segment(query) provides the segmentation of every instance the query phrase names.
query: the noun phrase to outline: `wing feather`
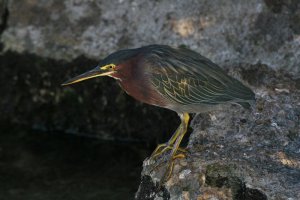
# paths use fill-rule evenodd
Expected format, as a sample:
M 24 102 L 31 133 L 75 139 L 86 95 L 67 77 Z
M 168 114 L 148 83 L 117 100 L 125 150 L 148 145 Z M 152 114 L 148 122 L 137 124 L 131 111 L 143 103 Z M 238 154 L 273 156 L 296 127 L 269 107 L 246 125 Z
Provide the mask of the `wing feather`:
M 162 46 L 155 46 L 156 48 L 152 49 L 150 54 L 146 58 L 148 66 L 147 72 L 150 74 L 150 79 L 153 86 L 157 89 L 160 94 L 169 99 L 178 103 L 186 105 L 191 104 L 218 104 L 228 102 L 246 102 L 254 100 L 254 93 L 240 82 L 227 75 L 220 67 L 212 62 L 208 59 L 193 51 L 186 49 L 180 49 L 180 50 L 164 46 L 164 48 L 159 48 Z

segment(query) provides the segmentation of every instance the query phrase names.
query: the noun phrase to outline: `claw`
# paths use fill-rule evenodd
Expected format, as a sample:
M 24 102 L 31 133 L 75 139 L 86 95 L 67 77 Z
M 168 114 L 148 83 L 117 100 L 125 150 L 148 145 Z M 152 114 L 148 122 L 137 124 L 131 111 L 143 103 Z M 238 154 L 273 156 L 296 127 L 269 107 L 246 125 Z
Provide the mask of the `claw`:
M 159 144 L 154 151 L 151 156 L 151 159 L 153 159 L 157 157 L 165 152 L 169 150 L 172 150 L 173 148 L 173 146 L 168 146 L 168 144 L 166 143 L 162 143 L 164 144 Z M 178 147 L 177 150 L 178 151 L 182 152 L 183 153 L 187 153 L 187 150 L 183 148 Z
M 171 176 L 174 168 L 174 164 L 175 160 L 181 158 L 185 158 L 186 156 L 184 154 L 180 153 L 180 154 L 173 156 L 173 157 L 170 164 L 169 165 L 167 169 L 167 171 L 169 171 L 168 175 L 165 180 L 168 180 Z M 162 180 L 164 180 L 163 178 Z
M 178 154 L 174 156 L 173 155 L 173 160 L 179 159 L 186 158 L 186 155 L 182 153 L 181 153 L 179 154 Z
M 151 158 L 156 157 L 155 155 L 156 155 L 160 152 L 162 151 L 159 151 L 160 149 L 167 146 L 167 143 L 162 143 L 164 144 L 159 144 L 155 149 L 151 155 Z
M 187 156 L 183 153 L 180 153 L 174 156 L 173 157 L 171 160 L 163 160 L 153 167 L 150 171 L 150 173 L 151 173 L 165 163 L 169 161 L 169 162 L 173 162 L 177 159 L 187 158 L 185 157 Z M 169 168 L 168 166 L 167 168 Z
M 161 180 L 160 181 L 160 185 L 162 185 L 164 181 L 166 181 L 170 179 L 171 178 L 175 163 L 176 158 L 177 159 L 181 159 L 186 157 L 187 156 L 182 153 L 179 154 L 175 155 L 174 155 L 171 160 L 170 160 L 165 173 Z

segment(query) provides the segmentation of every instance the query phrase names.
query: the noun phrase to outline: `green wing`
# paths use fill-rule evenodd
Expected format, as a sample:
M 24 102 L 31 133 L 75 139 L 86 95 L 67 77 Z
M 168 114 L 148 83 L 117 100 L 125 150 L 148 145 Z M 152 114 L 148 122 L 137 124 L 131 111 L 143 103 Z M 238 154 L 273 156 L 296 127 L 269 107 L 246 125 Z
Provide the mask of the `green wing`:
M 152 83 L 159 92 L 164 96 L 178 103 L 186 105 L 191 104 L 218 104 L 223 103 L 227 101 L 231 101 L 233 98 L 225 94 L 226 88 L 221 84 L 212 80 L 204 79 L 200 79 L 197 77 L 177 75 L 155 74 L 152 79 Z
M 152 52 L 152 56 L 156 56 L 148 60 L 148 63 L 152 66 L 150 70 L 152 85 L 165 97 L 171 100 L 184 105 L 193 104 L 219 104 L 227 102 L 235 102 L 245 106 L 245 102 L 250 102 L 255 99 L 254 94 L 250 89 L 237 80 L 230 77 L 218 66 L 206 58 L 197 53 L 187 49 L 180 49 L 180 51 L 173 49 L 168 49 L 164 50 L 157 50 L 157 52 Z M 155 63 L 151 63 L 155 59 Z

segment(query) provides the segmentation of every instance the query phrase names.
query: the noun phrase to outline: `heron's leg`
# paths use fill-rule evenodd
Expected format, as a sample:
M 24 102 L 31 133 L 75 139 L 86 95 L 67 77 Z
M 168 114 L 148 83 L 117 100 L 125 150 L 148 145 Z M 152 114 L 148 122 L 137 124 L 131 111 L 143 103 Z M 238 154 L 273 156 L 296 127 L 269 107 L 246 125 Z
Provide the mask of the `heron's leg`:
M 166 151 L 169 150 L 173 149 L 173 146 L 172 146 L 181 131 L 182 128 L 181 125 L 180 125 L 172 136 L 170 140 L 167 143 L 159 144 L 153 152 L 151 156 L 151 158 L 154 158 L 160 155 Z M 179 149 L 180 151 L 185 152 L 185 150 L 183 149 Z
M 173 145 L 180 133 L 182 128 L 182 123 L 181 123 L 178 128 L 177 128 L 175 132 L 166 144 L 169 145 Z
M 167 169 L 161 181 L 164 182 L 164 181 L 169 179 L 172 173 L 174 165 L 174 161 L 175 159 L 184 157 L 184 155 L 182 154 L 176 154 L 180 144 L 183 138 L 187 131 L 189 119 L 189 114 L 187 113 L 182 113 L 184 114 L 180 115 L 181 119 L 181 124 L 182 128 L 180 134 L 178 134 L 178 135 L 173 146 L 173 147 L 170 158 L 168 161 L 167 165 Z
M 173 148 L 173 146 L 169 146 L 168 143 L 162 143 L 164 144 L 159 144 L 153 153 L 152 152 L 151 158 L 154 158 L 169 150 L 172 150 Z M 178 149 L 177 150 L 183 153 L 186 153 L 187 151 L 186 149 L 178 147 Z
M 173 149 L 173 145 L 175 142 L 177 138 L 180 134 L 180 132 L 181 134 L 183 127 L 184 129 L 183 124 L 181 119 L 181 123 L 167 143 L 159 144 L 153 152 L 151 156 L 151 158 L 154 158 L 160 155 L 166 151 L 169 150 Z M 178 147 L 177 149 L 185 154 L 186 150 Z
M 163 183 L 165 179 L 166 180 L 167 180 L 171 177 L 174 166 L 174 162 L 175 160 L 180 158 L 184 158 L 186 157 L 185 154 L 179 153 L 181 154 L 178 154 L 174 156 L 173 157 L 171 162 L 170 162 L 166 172 L 165 173 L 162 179 L 161 178 L 161 183 Z M 167 176 L 165 175 L 168 174 Z

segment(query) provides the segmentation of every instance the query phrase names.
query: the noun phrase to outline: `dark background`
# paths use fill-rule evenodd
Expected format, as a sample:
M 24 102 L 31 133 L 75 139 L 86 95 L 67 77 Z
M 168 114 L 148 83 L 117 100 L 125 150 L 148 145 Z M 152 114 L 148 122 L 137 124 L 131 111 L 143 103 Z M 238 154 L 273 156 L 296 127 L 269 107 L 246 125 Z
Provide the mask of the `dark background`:
M 0 146 L 0 199 L 100 199 L 132 199 L 138 187 L 142 168 L 142 161 L 149 156 L 157 143 L 167 140 L 179 121 L 176 114 L 166 110 L 142 104 L 125 94 L 113 79 L 107 78 L 91 80 L 69 87 L 62 87 L 60 84 L 69 78 L 93 66 L 98 62 L 81 57 L 70 63 L 66 62 L 40 58 L 29 54 L 24 55 L 8 52 L 0 57 L 1 68 L 0 89 L 6 96 L 0 100 L 2 114 L 0 118 L 1 123 Z M 85 69 L 72 66 L 87 66 Z

